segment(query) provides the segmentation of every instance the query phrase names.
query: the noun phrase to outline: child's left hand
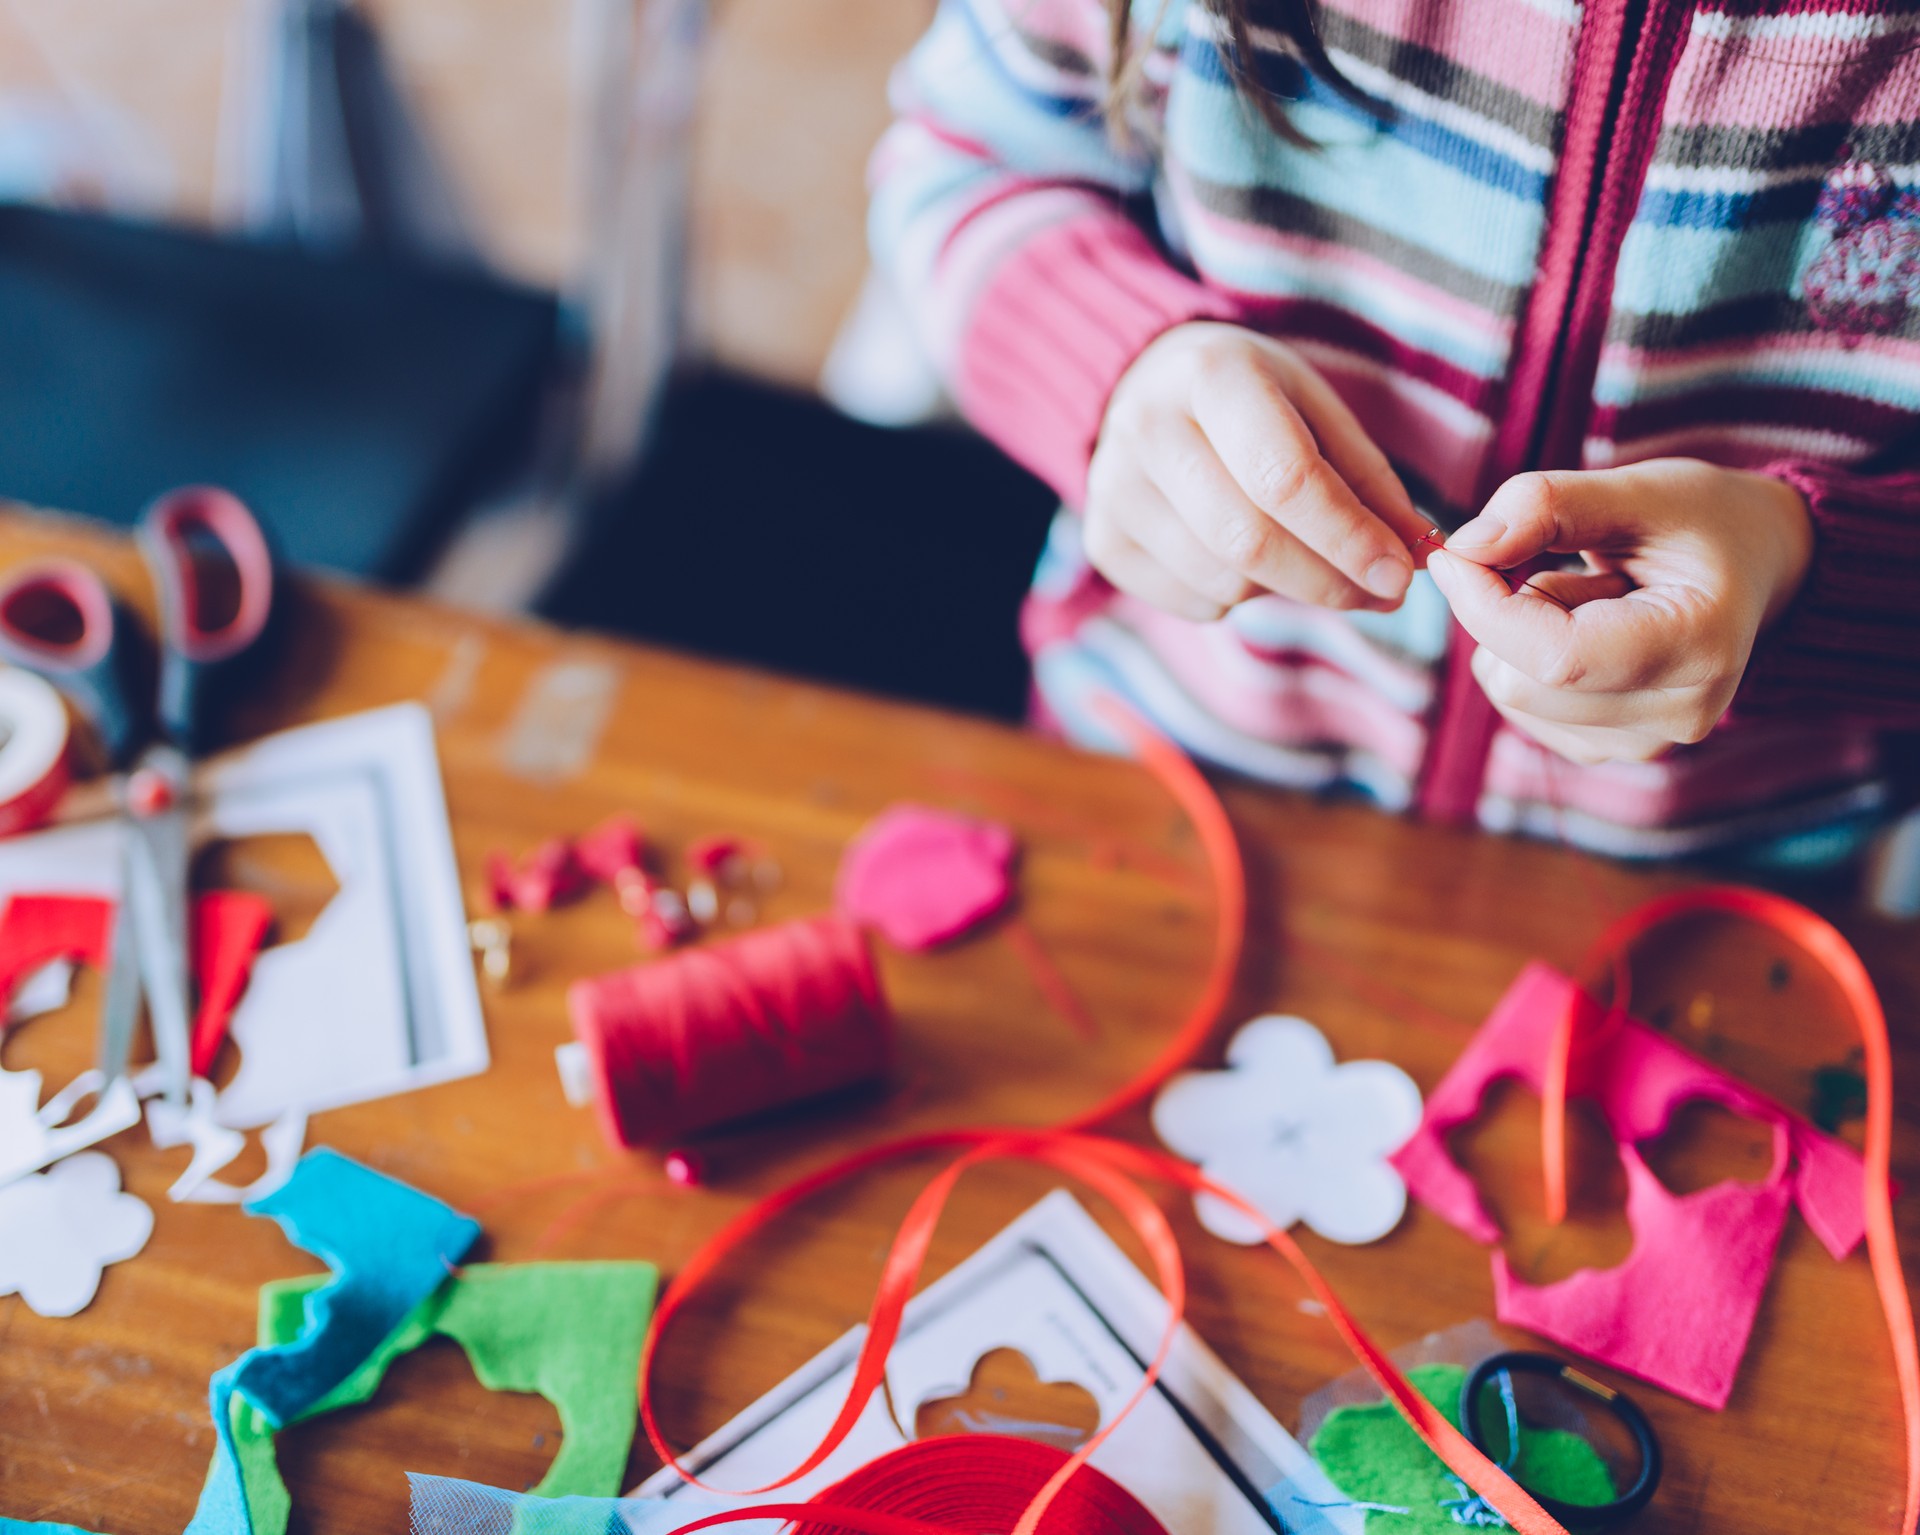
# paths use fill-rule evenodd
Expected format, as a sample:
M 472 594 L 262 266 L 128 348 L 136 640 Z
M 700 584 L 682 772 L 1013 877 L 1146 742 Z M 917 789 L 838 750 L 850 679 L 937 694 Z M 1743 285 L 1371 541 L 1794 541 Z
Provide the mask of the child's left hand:
M 1428 557 L 1428 568 L 1461 623 L 1479 644 L 1472 665 L 1479 684 L 1504 717 L 1547 747 L 1576 763 L 1650 760 L 1677 743 L 1698 742 L 1715 727 L 1733 698 L 1760 632 L 1784 610 L 1805 579 L 1812 552 L 1812 524 L 1801 494 L 1780 480 L 1688 459 L 1662 459 L 1609 470 L 1529 473 L 1507 481 L 1481 512 Z M 1546 553 L 1584 553 L 1586 570 L 1536 574 L 1528 588 L 1512 586 L 1500 572 Z

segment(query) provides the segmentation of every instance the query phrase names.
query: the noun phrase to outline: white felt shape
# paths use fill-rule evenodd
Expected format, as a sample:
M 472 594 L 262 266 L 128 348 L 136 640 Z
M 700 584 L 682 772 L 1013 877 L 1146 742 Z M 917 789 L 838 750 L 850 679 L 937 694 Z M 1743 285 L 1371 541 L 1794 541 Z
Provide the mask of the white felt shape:
M 286 1182 L 300 1158 L 305 1144 L 308 1117 L 304 1109 L 295 1108 L 288 1110 L 260 1131 L 260 1140 L 267 1157 L 267 1169 L 249 1185 L 238 1186 L 210 1177 L 194 1186 L 182 1189 L 178 1181 L 169 1196 L 183 1203 L 240 1205 L 263 1198 Z
M 69 1317 L 85 1307 L 94 1297 L 104 1265 L 132 1257 L 145 1246 L 154 1224 L 151 1209 L 139 1198 L 121 1191 L 119 1169 L 109 1156 L 86 1151 L 0 1188 L 0 1296 L 18 1291 L 31 1309 L 46 1317 Z
M 1375 1241 L 1397 1226 L 1407 1204 L 1404 1182 L 1385 1158 L 1409 1138 L 1420 1123 L 1423 1102 L 1417 1087 L 1402 1069 L 1384 1061 L 1337 1062 L 1320 1031 L 1299 1017 L 1268 1015 L 1245 1024 L 1227 1047 L 1227 1070 L 1176 1075 L 1157 1096 L 1151 1116 L 1156 1133 L 1176 1153 L 1199 1164 L 1206 1176 L 1233 1190 L 1283 1230 L 1300 1220 L 1328 1240 L 1350 1244 Z M 1196 1196 L 1196 1214 L 1204 1228 L 1229 1241 L 1249 1245 L 1262 1239 L 1257 1223 L 1216 1196 Z
M 0 1187 L 140 1122 L 139 1104 L 131 1084 L 122 1076 L 109 1085 L 97 1068 L 82 1073 L 43 1105 L 38 1104 L 42 1075 L 36 1068 L 13 1073 L 0 1068 Z M 65 1122 L 80 1101 L 97 1093 L 99 1097 L 90 1112 L 71 1125 Z
M 8 1023 L 19 1023 L 66 1006 L 70 999 L 75 967 L 70 960 L 56 959 L 40 967 L 25 978 L 16 989 L 7 1007 Z
M 240 1204 L 266 1195 L 285 1182 L 304 1145 L 307 1120 L 305 1109 L 290 1108 L 261 1131 L 261 1141 L 268 1163 L 266 1171 L 250 1185 L 236 1187 L 213 1177 L 244 1150 L 246 1136 L 221 1124 L 216 1117 L 218 1096 L 210 1080 L 192 1078 L 187 1107 L 170 1104 L 160 1095 L 164 1075 L 151 1066 L 134 1079 L 136 1090 L 145 1098 L 148 1133 L 156 1146 L 166 1150 L 190 1143 L 194 1150 L 188 1166 L 169 1189 L 169 1198 L 177 1203 Z
M 169 1190 L 169 1198 L 180 1203 L 235 1159 L 245 1147 L 245 1135 L 217 1124 L 213 1116 L 216 1094 L 212 1084 L 204 1078 L 193 1078 L 189 1085 L 189 1101 L 185 1107 L 168 1103 L 163 1096 L 148 1101 L 146 1112 L 149 1134 L 156 1147 L 167 1150 L 189 1142 L 193 1149 L 189 1164 Z

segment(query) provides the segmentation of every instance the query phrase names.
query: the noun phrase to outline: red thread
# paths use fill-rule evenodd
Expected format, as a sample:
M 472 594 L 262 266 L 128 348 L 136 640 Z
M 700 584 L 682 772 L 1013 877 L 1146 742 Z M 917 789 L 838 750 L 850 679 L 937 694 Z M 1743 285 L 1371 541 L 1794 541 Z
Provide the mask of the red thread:
M 1548 601 L 1565 612 L 1572 613 L 1573 607 L 1535 584 L 1535 577 L 1529 576 L 1514 589 L 1516 593 L 1524 591 Z
M 1091 1043 L 1097 1041 L 1100 1032 L 1098 1023 L 1032 929 L 1017 914 L 1002 925 L 1002 931 L 1027 968 L 1037 988 L 1045 997 L 1053 1011 L 1072 1027 L 1082 1040 Z
M 238 891 L 206 891 L 195 896 L 191 912 L 191 966 L 201 996 L 192 1027 L 192 1072 L 198 1076 L 208 1076 L 249 978 L 252 964 L 272 924 L 272 906 L 257 895 Z M 26 975 L 59 958 L 99 968 L 106 964 L 116 907 L 114 901 L 90 895 L 18 893 L 0 906 L 0 1032 L 5 1031 L 4 1006 Z
M 573 984 L 567 996 L 574 1032 L 589 1054 L 595 1075 L 595 1099 L 605 1136 L 618 1148 L 671 1145 L 697 1131 L 878 1078 L 887 1072 L 892 1056 L 892 1022 L 864 934 L 842 919 L 828 916 L 756 930 L 724 943 Z

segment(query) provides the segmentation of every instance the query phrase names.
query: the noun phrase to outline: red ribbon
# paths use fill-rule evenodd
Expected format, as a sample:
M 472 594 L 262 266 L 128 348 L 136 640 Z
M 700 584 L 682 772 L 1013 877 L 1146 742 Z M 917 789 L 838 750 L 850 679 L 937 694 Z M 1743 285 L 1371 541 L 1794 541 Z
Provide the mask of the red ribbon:
M 1209 855 L 1219 920 L 1213 959 L 1202 993 L 1168 1045 L 1139 1075 L 1100 1103 L 1054 1128 L 961 1129 L 898 1140 L 854 1154 L 777 1191 L 736 1217 L 698 1251 L 665 1290 L 651 1322 L 640 1368 L 641 1417 L 649 1440 L 664 1462 L 692 1485 L 707 1487 L 676 1456 L 659 1428 L 648 1386 L 662 1336 L 692 1295 L 736 1247 L 809 1196 L 882 1164 L 941 1149 L 961 1153 L 916 1198 L 888 1252 L 846 1398 L 819 1443 L 790 1473 L 743 1496 L 775 1491 L 819 1468 L 845 1440 L 878 1387 L 941 1213 L 958 1179 L 979 1163 L 1010 1158 L 1047 1165 L 1098 1191 L 1121 1213 L 1147 1250 L 1168 1306 L 1167 1324 L 1139 1387 L 1105 1427 L 1059 1464 L 1021 1512 L 1012 1535 L 1034 1535 L 1062 1488 L 1155 1382 L 1184 1314 L 1185 1270 L 1166 1217 L 1141 1184 L 1164 1183 L 1218 1198 L 1258 1224 L 1265 1242 L 1296 1270 L 1346 1344 L 1426 1444 L 1521 1535 L 1566 1535 L 1566 1530 L 1427 1401 L 1351 1315 L 1293 1239 L 1232 1191 L 1164 1152 L 1087 1132 L 1090 1127 L 1142 1101 L 1204 1046 L 1230 998 L 1245 934 L 1245 877 L 1232 825 L 1207 781 L 1183 753 L 1117 704 L 1107 711 L 1139 756 L 1191 815 Z M 1719 887 L 1655 900 L 1612 925 L 1595 948 L 1600 957 L 1617 955 L 1635 938 L 1661 923 L 1700 909 L 1734 911 L 1787 932 L 1830 968 L 1850 997 L 1865 1039 L 1869 1097 L 1866 1160 L 1869 1251 L 1893 1343 L 1907 1425 L 1909 1532 L 1920 1509 L 1920 1386 L 1911 1309 L 1894 1242 L 1888 1185 L 1891 1115 L 1891 1068 L 1884 1016 L 1864 966 L 1835 929 L 1796 904 L 1756 891 Z M 763 1505 L 713 1515 L 683 1526 L 677 1535 L 731 1523 L 777 1517 L 875 1535 L 952 1535 L 948 1527 L 831 1502 L 831 1492 L 812 1504 Z M 1565 1060 L 1556 1104 L 1563 1138 Z M 1616 1003 L 1625 1007 L 1623 959 L 1617 971 Z M 1093 1535 L 1083 1524 L 1060 1520 L 1074 1535 Z
M 978 1163 L 1004 1158 L 1040 1162 L 1079 1180 L 1112 1201 L 1146 1247 L 1168 1303 L 1168 1324 L 1138 1389 L 1106 1427 L 1066 1459 L 1028 1504 L 1012 1535 L 1032 1535 L 1061 1488 L 1156 1380 L 1184 1313 L 1185 1270 L 1169 1225 L 1141 1181 L 1166 1182 L 1220 1198 L 1258 1223 L 1266 1242 L 1300 1273 L 1343 1338 L 1418 1433 L 1465 1482 L 1497 1508 L 1522 1535 L 1566 1535 L 1524 1490 L 1468 1442 L 1414 1387 L 1352 1317 L 1294 1241 L 1236 1195 L 1168 1154 L 1083 1132 L 1142 1101 L 1204 1046 L 1232 995 L 1245 935 L 1246 897 L 1244 866 L 1230 820 L 1205 776 L 1175 746 L 1117 703 L 1106 711 L 1139 757 L 1191 816 L 1208 855 L 1216 894 L 1217 938 L 1203 990 L 1170 1041 L 1142 1072 L 1107 1098 L 1055 1128 L 952 1130 L 899 1140 L 858 1152 L 777 1191 L 736 1217 L 694 1254 L 664 1292 L 652 1319 L 640 1368 L 641 1417 L 655 1451 L 689 1484 L 706 1486 L 676 1458 L 659 1427 L 648 1386 L 660 1339 L 689 1299 L 735 1247 L 811 1195 L 876 1166 L 937 1149 L 963 1153 L 922 1191 L 895 1238 L 882 1271 L 847 1395 L 819 1444 L 790 1473 L 745 1495 L 776 1491 L 815 1470 L 843 1443 L 879 1384 L 941 1211 L 958 1179 Z M 805 1506 L 815 1523 L 828 1522 L 821 1505 L 761 1506 L 690 1523 L 679 1535 L 718 1524 L 775 1516 L 792 1518 Z M 835 1509 L 831 1521 L 839 1527 L 882 1535 L 907 1535 L 903 1528 L 875 1526 L 868 1511 Z

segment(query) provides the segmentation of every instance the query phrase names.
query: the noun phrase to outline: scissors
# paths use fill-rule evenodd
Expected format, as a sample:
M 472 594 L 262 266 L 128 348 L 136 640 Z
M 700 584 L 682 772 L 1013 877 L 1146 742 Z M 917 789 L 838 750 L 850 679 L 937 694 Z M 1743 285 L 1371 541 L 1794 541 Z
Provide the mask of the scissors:
M 34 564 L 0 582 L 0 657 L 44 677 L 63 693 L 97 733 L 115 777 L 115 803 L 122 827 L 122 904 L 111 933 L 98 1065 L 106 1086 L 125 1075 L 142 994 L 146 999 L 166 1100 L 184 1106 L 190 1073 L 191 968 L 188 961 L 189 785 L 191 759 L 205 748 L 241 664 L 256 653 L 272 612 L 274 573 L 268 545 L 254 516 L 238 498 L 219 488 L 198 486 L 171 491 L 146 508 L 135 536 L 160 598 L 156 701 L 150 716 L 133 701 L 151 668 L 141 628 L 91 567 L 67 559 Z

